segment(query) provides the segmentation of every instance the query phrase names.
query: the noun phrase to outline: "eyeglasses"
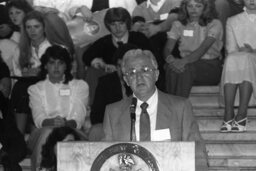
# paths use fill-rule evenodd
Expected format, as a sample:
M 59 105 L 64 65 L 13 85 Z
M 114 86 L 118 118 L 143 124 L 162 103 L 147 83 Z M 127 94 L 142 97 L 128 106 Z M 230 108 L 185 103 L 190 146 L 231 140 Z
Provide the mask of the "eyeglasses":
M 144 67 L 138 70 L 134 69 L 130 69 L 132 70 L 126 72 L 125 74 L 124 72 L 124 75 L 130 77 L 131 78 L 135 78 L 137 74 L 139 74 L 144 75 L 142 76 L 149 75 L 152 71 L 156 70 L 151 68 L 150 68 L 146 66 L 147 67 Z

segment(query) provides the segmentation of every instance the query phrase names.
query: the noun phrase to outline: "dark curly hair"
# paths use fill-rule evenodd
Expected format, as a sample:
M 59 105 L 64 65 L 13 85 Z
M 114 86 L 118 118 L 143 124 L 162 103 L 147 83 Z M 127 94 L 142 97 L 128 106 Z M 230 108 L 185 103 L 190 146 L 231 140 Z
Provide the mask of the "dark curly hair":
M 49 135 L 45 143 L 42 147 L 41 156 L 42 154 L 42 159 L 40 165 L 41 168 L 46 168 L 56 170 L 57 161 L 56 156 L 54 150 L 54 148 L 57 143 L 57 142 L 61 142 L 67 135 L 73 135 L 75 140 L 76 141 L 80 140 L 80 138 L 76 131 L 72 128 L 65 126 L 64 127 L 60 127 L 54 128 L 50 134 Z
M 218 15 L 215 6 L 215 1 L 211 0 L 195 0 L 195 2 L 203 4 L 204 8 L 203 13 L 199 20 L 199 25 L 201 26 L 205 26 L 209 23 L 214 19 L 218 18 Z M 192 0 L 182 0 L 180 7 L 178 18 L 178 19 L 183 25 L 187 25 L 189 22 L 189 15 L 187 11 L 187 4 Z
M 41 64 L 40 69 L 41 67 L 40 77 L 43 81 L 45 79 L 48 72 L 47 71 L 45 68 L 45 67 L 49 61 L 50 58 L 55 60 L 59 59 L 58 60 L 64 61 L 66 65 L 66 69 L 64 73 L 65 75 L 64 85 L 65 84 L 66 84 L 73 79 L 73 77 L 71 73 L 72 65 L 72 59 L 70 54 L 66 47 L 64 47 L 60 45 L 53 45 L 49 47 L 48 47 L 45 52 L 42 56 L 41 59 Z
M 114 7 L 116 8 L 112 8 L 108 9 L 105 15 L 104 19 L 104 23 L 107 29 L 110 31 L 110 25 L 114 22 L 118 21 L 119 22 L 125 22 L 128 30 L 132 29 L 131 28 L 132 21 L 131 17 L 129 13 L 125 8 L 119 7 Z

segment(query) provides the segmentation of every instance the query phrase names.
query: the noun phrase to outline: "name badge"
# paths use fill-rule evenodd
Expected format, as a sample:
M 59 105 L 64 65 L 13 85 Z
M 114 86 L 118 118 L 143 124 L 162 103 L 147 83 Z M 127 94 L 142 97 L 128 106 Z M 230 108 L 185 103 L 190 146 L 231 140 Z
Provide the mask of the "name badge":
M 60 89 L 59 94 L 60 92 L 60 96 L 70 96 L 71 92 L 70 93 L 70 89 Z
M 160 20 L 166 20 L 168 17 L 168 13 L 164 13 L 166 14 L 161 14 L 160 16 Z
M 193 30 L 184 30 L 183 33 L 183 35 L 189 37 L 193 37 Z
M 167 129 L 155 130 L 156 131 L 152 132 L 152 135 L 151 140 L 154 141 L 169 141 L 171 140 L 171 136 L 170 131 L 167 127 Z

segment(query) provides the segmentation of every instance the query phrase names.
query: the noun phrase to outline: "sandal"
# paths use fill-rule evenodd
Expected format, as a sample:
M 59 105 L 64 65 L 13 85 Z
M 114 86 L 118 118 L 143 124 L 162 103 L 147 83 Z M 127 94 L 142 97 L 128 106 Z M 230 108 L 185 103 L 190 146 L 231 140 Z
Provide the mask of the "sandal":
M 233 124 L 232 125 L 231 132 L 236 132 L 234 133 L 241 132 L 245 132 L 246 130 L 247 117 L 244 118 L 244 119 L 237 121 L 234 120 Z M 245 125 L 240 125 L 242 124 L 239 124 L 243 122 L 245 122 Z
M 220 129 L 220 132 L 223 133 L 231 132 L 232 127 L 233 123 L 233 119 L 226 122 L 224 120 L 223 123 Z

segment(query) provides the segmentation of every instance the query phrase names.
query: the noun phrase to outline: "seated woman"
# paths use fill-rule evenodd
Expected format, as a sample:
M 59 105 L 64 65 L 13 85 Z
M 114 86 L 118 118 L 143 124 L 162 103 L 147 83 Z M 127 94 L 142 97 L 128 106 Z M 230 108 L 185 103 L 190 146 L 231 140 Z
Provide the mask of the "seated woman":
M 116 66 L 114 64 L 113 60 L 113 56 L 118 47 L 122 44 L 130 43 L 135 45 L 143 49 L 151 49 L 150 44 L 146 36 L 138 32 L 134 32 L 130 31 L 131 27 L 131 17 L 128 11 L 120 6 L 116 8 L 111 8 L 107 11 L 104 19 L 104 23 L 107 28 L 111 34 L 105 36 L 99 39 L 90 46 L 85 52 L 83 56 L 83 60 L 85 65 L 89 67 L 86 78 L 90 87 L 90 102 L 93 102 L 94 94 L 95 89 L 97 85 L 97 78 L 107 73 L 112 72 L 116 70 Z
M 43 171 L 56 171 L 57 169 L 57 147 L 57 143 L 60 142 L 76 141 L 80 140 L 80 138 L 76 131 L 73 129 L 69 127 L 65 126 L 61 127 L 54 128 L 47 138 L 46 142 L 45 143 L 42 148 L 42 153 L 41 151 L 42 158 L 40 166 L 40 170 Z
M 223 29 L 221 22 L 217 18 L 214 2 L 210 0 L 183 0 L 181 3 L 181 12 L 179 13 L 178 20 L 174 22 L 172 27 L 168 34 L 168 39 L 164 49 L 164 53 L 166 62 L 166 89 L 168 93 L 177 95 L 179 96 L 188 97 L 193 85 L 216 85 L 219 83 L 221 74 L 221 56 Z M 176 58 L 171 54 L 177 41 L 178 43 L 181 58 Z
M 87 105 L 89 92 L 87 83 L 82 80 L 74 79 L 71 73 L 71 62 L 72 64 L 71 56 L 68 50 L 64 47 L 57 45 L 53 45 L 48 48 L 44 54 L 41 59 L 41 81 L 29 87 L 28 91 L 29 95 L 29 101 L 30 107 L 32 111 L 33 120 L 37 128 L 33 131 L 29 140 L 28 146 L 32 153 L 31 158 L 32 162 L 32 170 L 34 170 L 39 166 L 40 162 L 40 155 L 41 147 L 49 133 L 54 127 L 68 126 L 73 128 L 79 131 L 82 127 L 84 123 L 87 113 L 86 109 Z
M 243 0 L 245 7 L 245 11 L 232 17 L 227 20 L 226 31 L 226 44 L 227 56 L 224 65 L 222 76 L 222 88 L 221 86 L 222 96 L 224 93 L 225 108 L 224 121 L 221 127 L 220 132 L 242 132 L 246 131 L 247 113 L 248 105 L 253 93 L 254 100 L 256 97 L 256 60 L 255 56 L 256 52 L 256 44 L 255 40 L 256 32 L 255 28 L 256 26 L 256 1 L 252 1 Z M 238 110 L 236 116 L 234 110 L 234 103 L 236 95 L 237 89 L 239 89 L 239 105 Z

